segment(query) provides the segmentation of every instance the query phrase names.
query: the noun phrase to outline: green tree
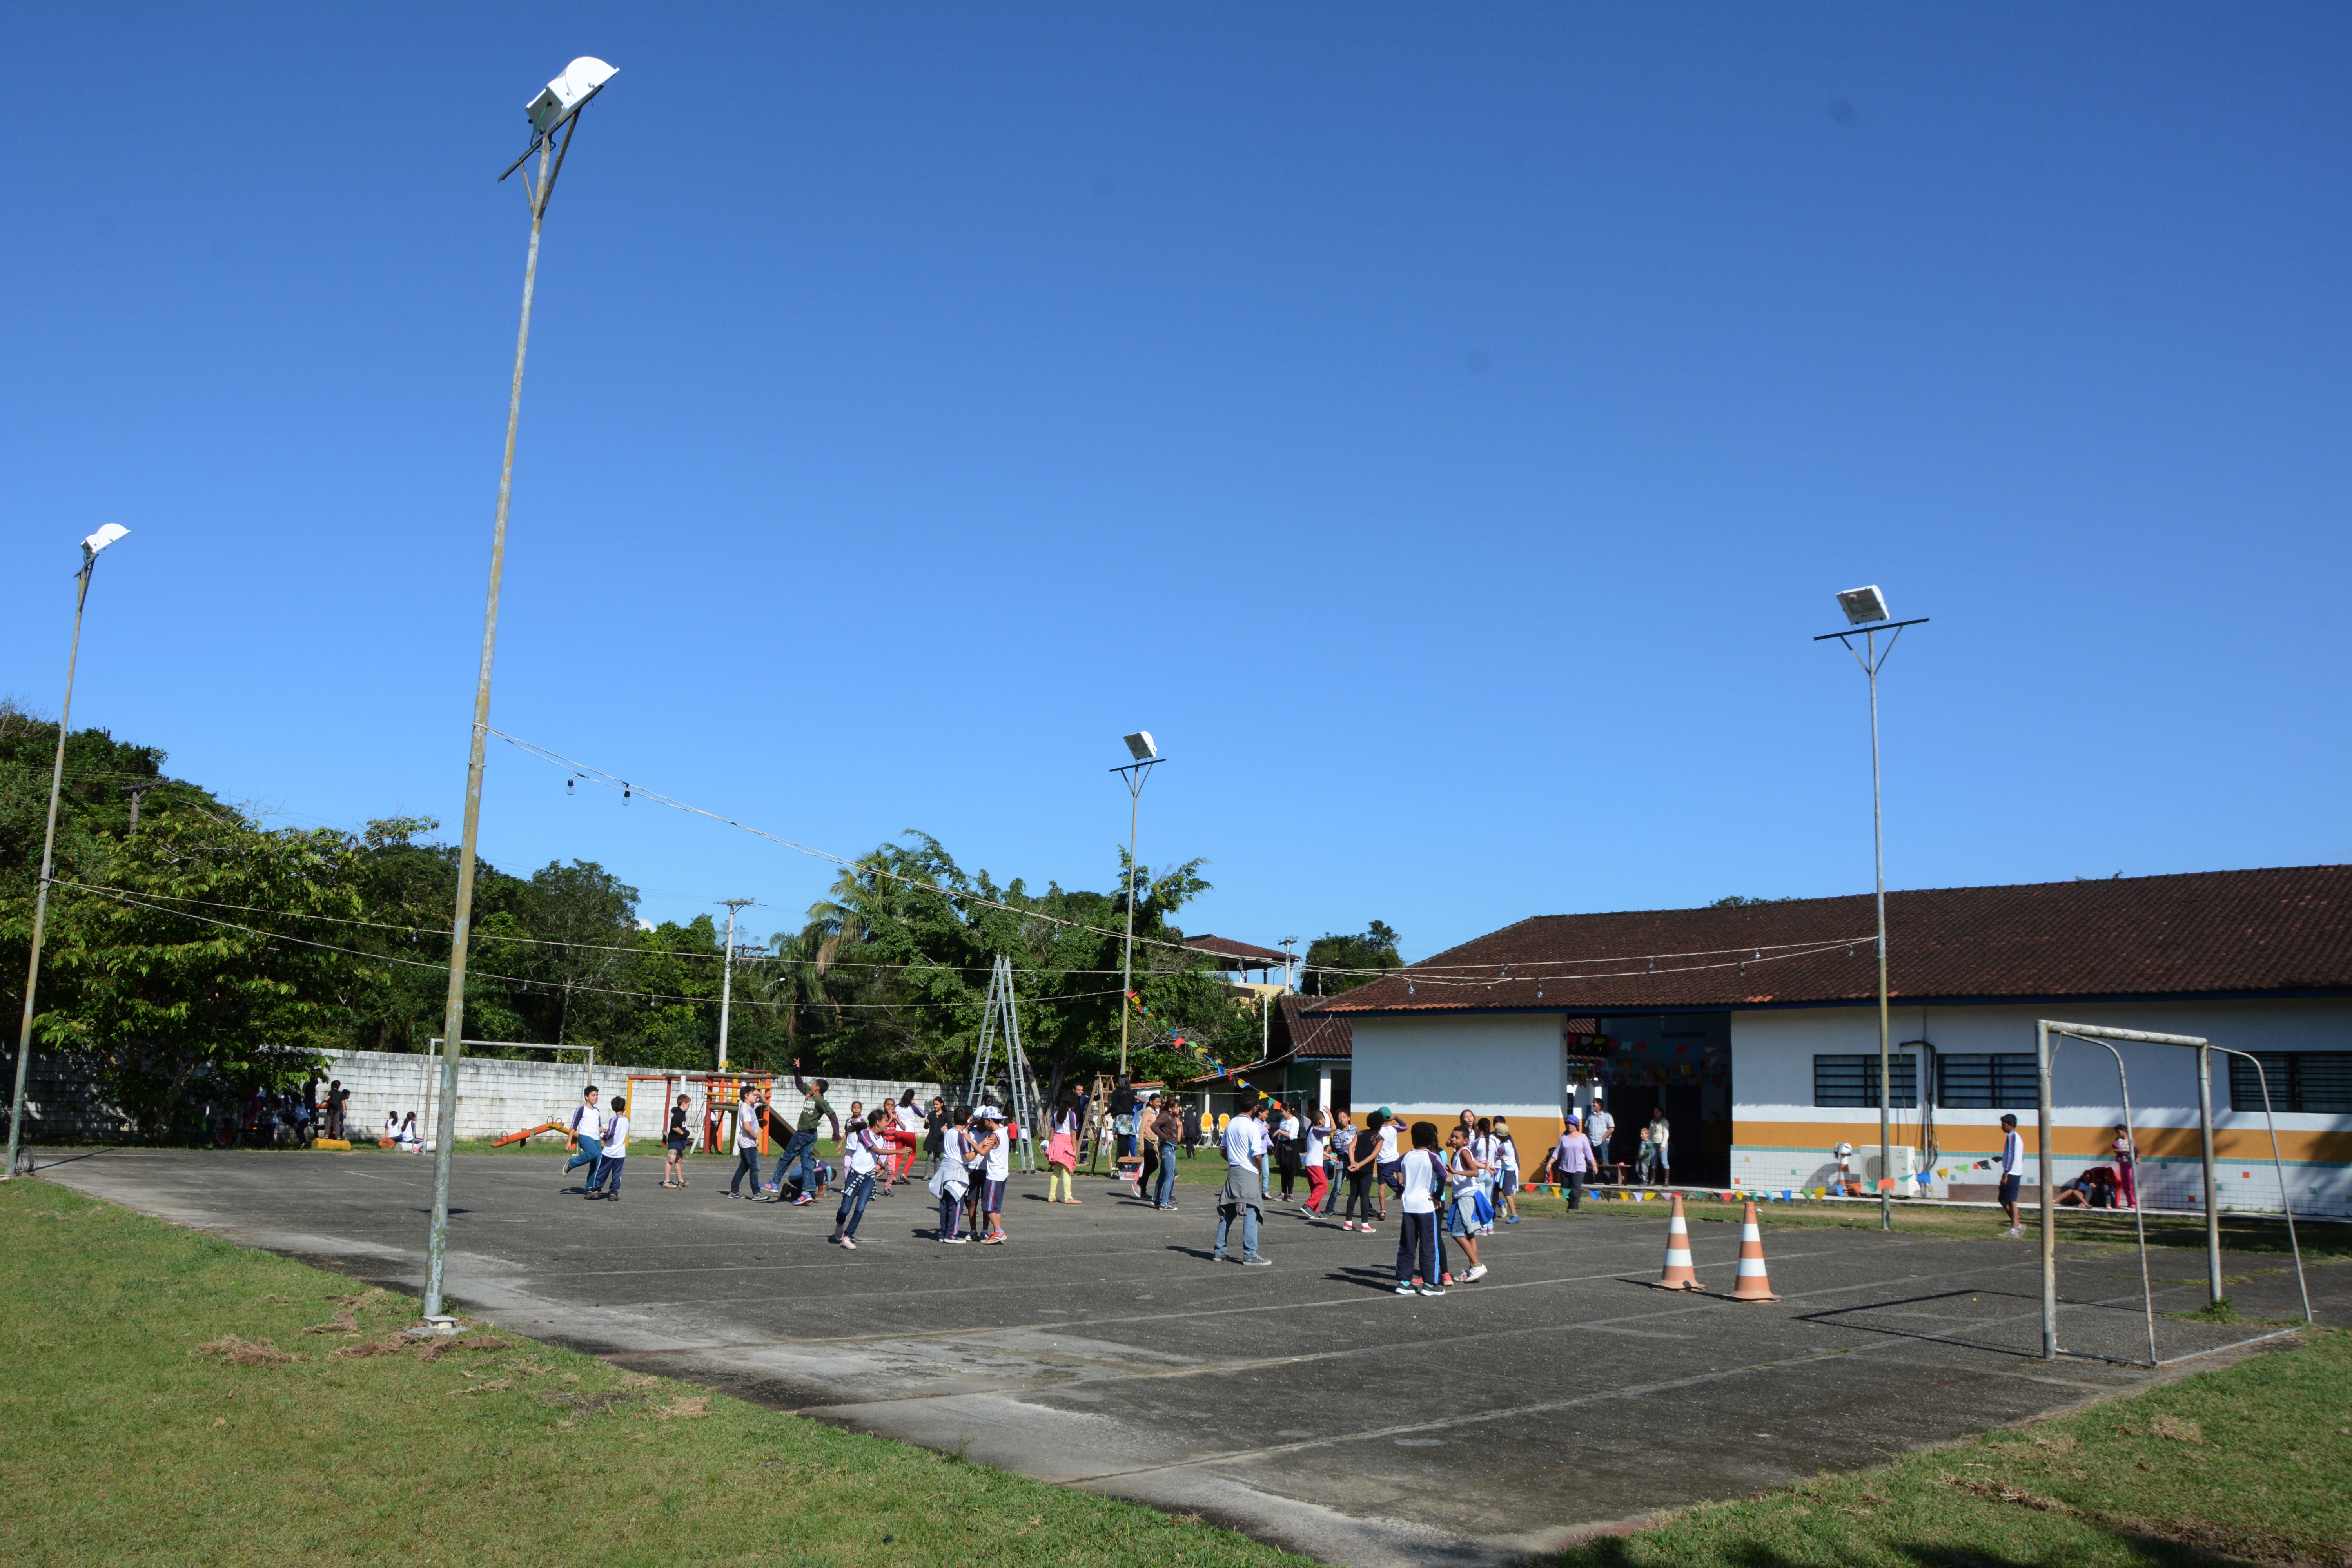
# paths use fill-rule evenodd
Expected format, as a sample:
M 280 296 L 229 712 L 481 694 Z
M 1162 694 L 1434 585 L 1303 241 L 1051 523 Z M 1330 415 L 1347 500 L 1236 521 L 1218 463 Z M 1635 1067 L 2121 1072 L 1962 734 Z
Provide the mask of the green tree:
M 1382 921 L 1373 920 L 1364 932 L 1342 935 L 1328 932 L 1310 943 L 1306 952 L 1307 990 L 1317 995 L 1335 995 L 1365 984 L 1383 973 L 1402 968 L 1398 934 Z

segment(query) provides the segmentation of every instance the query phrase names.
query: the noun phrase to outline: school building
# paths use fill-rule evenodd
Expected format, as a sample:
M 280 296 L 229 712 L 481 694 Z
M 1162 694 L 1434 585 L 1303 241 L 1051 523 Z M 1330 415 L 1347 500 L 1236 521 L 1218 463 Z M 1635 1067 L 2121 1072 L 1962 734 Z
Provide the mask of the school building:
M 1445 1122 L 1465 1107 L 1507 1116 L 1530 1164 L 1574 1110 L 1601 1098 L 1618 1122 L 1615 1154 L 1629 1159 L 1639 1126 L 1664 1109 L 1675 1182 L 1764 1191 L 1829 1184 L 1837 1143 L 1855 1146 L 1854 1172 L 1872 1184 L 1880 1174 L 1876 915 L 1867 894 L 1725 908 L 1532 917 L 1307 1009 L 1350 1025 L 1353 1104 Z M 2004 1110 L 2016 1113 L 2034 1151 L 2036 1017 L 2206 1037 L 2253 1059 L 2214 1053 L 2210 1081 L 2221 1202 L 2230 1208 L 2277 1209 L 2264 1083 L 2296 1212 L 2352 1216 L 2352 867 L 2323 866 L 1887 894 L 1895 1170 L 1927 1196 L 1987 1196 Z M 2180 1047 L 2122 1044 L 2146 1205 L 2187 1208 L 2202 1203 L 2197 1052 Z M 2116 1058 L 2099 1046 L 2063 1041 L 2053 1068 L 2053 1153 L 2060 1181 L 2108 1160 L 2125 1097 Z

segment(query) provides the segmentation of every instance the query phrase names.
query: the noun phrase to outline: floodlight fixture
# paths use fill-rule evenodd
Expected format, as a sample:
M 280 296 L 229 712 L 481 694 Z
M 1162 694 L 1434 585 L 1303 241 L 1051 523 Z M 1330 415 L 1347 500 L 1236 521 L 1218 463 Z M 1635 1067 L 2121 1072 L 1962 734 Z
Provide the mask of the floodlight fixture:
M 120 523 L 107 523 L 83 540 L 82 547 L 87 555 L 94 556 L 112 543 L 126 536 L 129 530 Z
M 615 74 L 617 68 L 593 56 L 575 58 L 526 105 L 526 111 L 536 138 L 545 138 L 595 94 Z
M 1889 620 L 1891 616 L 1880 588 L 1874 584 L 1838 593 L 1837 599 L 1851 625 L 1857 626 Z
M 1149 731 L 1139 731 L 1122 737 L 1134 761 L 1142 762 L 1155 759 L 1158 754 L 1155 742 Z

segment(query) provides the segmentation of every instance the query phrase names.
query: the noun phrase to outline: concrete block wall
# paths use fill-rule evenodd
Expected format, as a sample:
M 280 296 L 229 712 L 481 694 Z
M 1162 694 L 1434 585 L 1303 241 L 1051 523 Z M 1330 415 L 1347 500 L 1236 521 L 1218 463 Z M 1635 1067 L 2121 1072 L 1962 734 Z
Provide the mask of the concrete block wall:
M 468 1057 L 460 1061 L 457 1127 L 459 1140 L 495 1139 L 545 1121 L 567 1120 L 589 1082 L 599 1086 L 603 1104 L 629 1094 L 632 1075 L 643 1105 L 632 1105 L 633 1144 L 655 1142 L 667 1121 L 667 1109 L 654 1101 L 664 1089 L 647 1079 L 669 1079 L 669 1093 L 688 1095 L 690 1124 L 699 1129 L 705 1108 L 703 1085 L 687 1080 L 682 1071 L 598 1062 L 593 1071 L 577 1063 Z M 323 1075 L 351 1091 L 346 1129 L 356 1139 L 372 1139 L 381 1133 L 386 1112 L 416 1112 L 419 1128 L 429 1136 L 436 1124 L 441 1061 L 438 1056 L 371 1052 L 331 1052 Z M 937 1083 L 842 1079 L 831 1085 L 826 1099 L 845 1120 L 852 1100 L 863 1100 L 868 1110 L 913 1089 L 919 1105 L 942 1090 Z M 788 1120 L 796 1121 L 804 1100 L 786 1078 L 779 1081 L 778 1110 Z

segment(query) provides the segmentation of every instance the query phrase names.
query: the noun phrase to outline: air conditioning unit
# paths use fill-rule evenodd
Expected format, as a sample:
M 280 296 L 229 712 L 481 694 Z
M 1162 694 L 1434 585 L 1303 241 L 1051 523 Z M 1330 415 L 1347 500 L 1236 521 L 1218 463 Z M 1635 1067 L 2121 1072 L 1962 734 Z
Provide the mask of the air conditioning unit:
M 1920 1151 L 1910 1146 L 1898 1144 L 1890 1149 L 1887 1169 L 1882 1173 L 1876 1153 L 1870 1153 L 1863 1162 L 1865 1175 L 1874 1184 L 1883 1174 L 1893 1177 L 1895 1183 L 1892 1195 L 1899 1197 L 1916 1196 L 1920 1194 L 1919 1178 L 1922 1167 Z

